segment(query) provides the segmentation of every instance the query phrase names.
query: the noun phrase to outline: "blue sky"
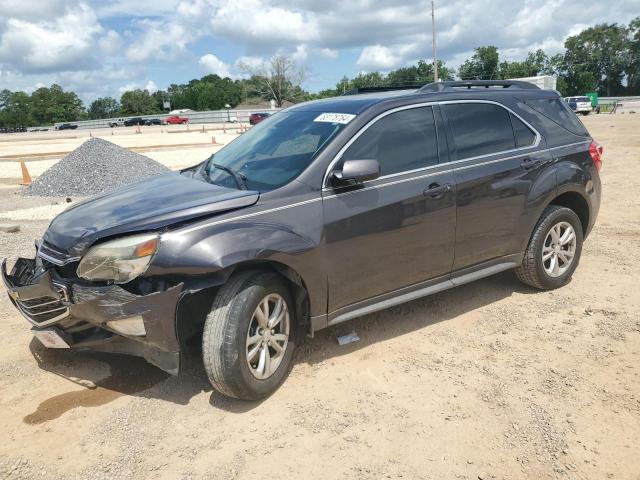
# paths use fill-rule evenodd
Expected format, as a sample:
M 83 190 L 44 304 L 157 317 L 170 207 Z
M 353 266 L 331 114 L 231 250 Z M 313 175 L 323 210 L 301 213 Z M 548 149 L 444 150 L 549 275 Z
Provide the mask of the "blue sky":
M 55 82 L 78 93 L 86 103 L 100 96 L 119 96 L 122 91 L 133 88 L 163 89 L 172 83 L 180 83 L 212 73 L 239 79 L 243 76 L 242 64 L 257 68 L 274 54 L 290 55 L 310 72 L 303 86 L 312 92 L 331 87 L 344 75 L 353 76 L 362 71 L 386 71 L 424 59 L 431 60 L 430 2 L 423 0 L 354 0 L 347 2 L 340 0 L 140 0 L 93 1 L 43 0 L 1 0 L 0 5 L 0 88 L 29 91 Z M 564 39 L 588 26 L 602 22 L 626 23 L 640 12 L 640 0 L 620 0 L 605 2 L 593 0 L 448 0 L 436 0 L 439 57 L 454 68 L 470 56 L 474 47 L 491 44 L 499 47 L 504 59 L 522 59 L 528 51 L 541 47 L 551 54 L 562 51 Z

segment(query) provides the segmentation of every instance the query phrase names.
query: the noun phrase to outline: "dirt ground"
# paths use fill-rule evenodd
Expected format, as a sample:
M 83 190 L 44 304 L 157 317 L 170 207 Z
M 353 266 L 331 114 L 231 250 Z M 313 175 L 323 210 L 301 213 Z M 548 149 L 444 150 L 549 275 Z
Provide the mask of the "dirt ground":
M 604 197 L 597 225 L 585 245 L 580 265 L 570 285 L 553 292 L 538 292 L 520 285 L 511 271 L 376 314 L 321 333 L 300 347 L 291 376 L 275 394 L 258 404 L 227 400 L 211 390 L 195 352 L 188 357 L 185 374 L 173 378 L 137 358 L 46 350 L 32 338 L 26 321 L 16 313 L 3 294 L 0 299 L 0 478 L 71 478 L 102 479 L 139 478 L 224 479 L 281 478 L 312 479 L 546 479 L 640 479 L 640 198 L 640 115 L 595 115 L 584 119 L 592 134 L 605 148 L 602 174 Z M 0 234 L 1 254 L 33 254 L 33 241 L 47 226 L 46 220 L 23 221 L 21 234 Z M 20 206 L 12 188 L 1 188 L 0 210 L 14 210 Z M 354 330 L 361 341 L 341 348 L 335 336 Z

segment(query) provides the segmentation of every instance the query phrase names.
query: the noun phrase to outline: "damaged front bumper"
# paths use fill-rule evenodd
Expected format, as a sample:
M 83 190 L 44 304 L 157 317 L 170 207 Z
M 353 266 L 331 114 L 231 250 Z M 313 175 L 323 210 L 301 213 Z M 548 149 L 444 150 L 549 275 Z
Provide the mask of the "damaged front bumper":
M 32 329 L 38 338 L 45 339 L 48 334 L 60 339 L 70 347 L 76 349 L 87 349 L 140 356 L 168 373 L 178 374 L 180 366 L 180 347 L 176 332 L 176 310 L 183 288 L 183 283 L 145 295 L 137 295 L 117 285 L 99 286 L 66 279 L 57 274 L 55 268 L 43 264 L 40 258 L 31 259 L 19 258 L 9 274 L 6 268 L 6 258 L 2 262 L 1 275 L 12 303 L 32 325 Z M 129 327 L 134 324 L 139 326 L 136 330 Z

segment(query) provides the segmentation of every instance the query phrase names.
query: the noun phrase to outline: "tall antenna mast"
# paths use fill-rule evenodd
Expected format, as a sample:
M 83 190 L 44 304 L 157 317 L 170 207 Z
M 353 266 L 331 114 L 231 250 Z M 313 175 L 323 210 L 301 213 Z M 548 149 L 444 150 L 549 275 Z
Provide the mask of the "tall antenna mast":
M 434 78 L 434 82 L 439 82 L 438 73 L 437 53 L 436 46 L 436 37 L 435 20 L 435 16 L 434 1 L 432 0 L 431 3 L 432 28 L 433 40 L 433 62 Z

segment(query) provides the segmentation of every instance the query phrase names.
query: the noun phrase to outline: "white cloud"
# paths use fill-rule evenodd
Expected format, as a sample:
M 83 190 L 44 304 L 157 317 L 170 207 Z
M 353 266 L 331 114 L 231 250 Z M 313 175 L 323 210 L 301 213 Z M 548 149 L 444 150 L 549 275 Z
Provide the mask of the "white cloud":
M 206 54 L 199 59 L 199 63 L 203 66 L 208 73 L 215 74 L 221 77 L 233 77 L 229 69 L 229 65 L 220 60 L 218 57 L 213 54 Z
M 307 59 L 309 54 L 306 45 L 298 45 L 295 50 L 291 55 L 294 61 L 299 62 L 305 62 Z
M 25 73 L 36 72 L 65 71 L 82 70 L 96 66 L 96 59 L 92 53 L 93 44 L 102 29 L 92 9 L 82 2 L 73 9 L 68 9 L 63 15 L 52 19 L 32 21 L 16 18 L 8 18 L 0 35 L 0 64 Z
M 338 57 L 338 51 L 335 49 L 325 48 L 321 48 L 318 50 L 318 54 L 322 57 L 329 59 L 337 59 Z
M 156 84 L 153 80 L 149 80 L 145 86 L 144 89 L 148 91 L 151 95 L 152 94 L 159 90 L 157 85 Z
M 242 56 L 237 58 L 234 64 L 234 67 L 239 70 L 244 70 L 245 68 L 250 70 L 255 71 L 263 69 L 266 65 L 266 61 L 263 57 L 253 56 Z
M 315 17 L 300 10 L 293 10 L 278 6 L 274 6 L 263 0 L 223 0 L 215 11 L 211 23 L 215 33 L 261 49 L 271 49 L 275 46 L 283 46 L 287 43 L 299 43 L 318 39 L 319 35 L 318 25 Z
M 411 44 L 407 45 L 398 45 L 391 47 L 376 45 L 368 46 L 363 49 L 356 63 L 361 68 L 369 70 L 378 70 L 387 71 L 401 65 L 408 56 L 416 52 L 418 48 L 416 44 Z
M 237 78 L 244 75 L 238 65 L 243 64 L 254 70 L 263 68 L 265 60 L 276 54 L 290 55 L 316 73 L 307 85 L 320 89 L 332 86 L 343 75 L 353 75 L 359 70 L 390 70 L 422 58 L 431 59 L 430 10 L 424 0 L 357 0 L 351 3 L 340 0 L 178 0 L 77 0 L 0 0 L 0 88 L 31 89 L 38 83 L 49 85 L 54 82 L 77 92 L 85 101 L 100 96 L 117 94 L 120 86 L 143 88 L 150 77 L 160 84 L 181 83 L 200 75 L 203 70 Z M 640 10 L 640 0 L 618 0 L 614 3 L 592 0 L 548 0 L 515 2 L 511 0 L 452 0 L 436 4 L 439 57 L 455 68 L 472 54 L 474 47 L 496 44 L 503 59 L 516 60 L 524 57 L 528 51 L 542 48 L 552 55 L 561 51 L 566 37 L 596 23 L 628 23 Z M 235 62 L 229 62 L 225 48 L 239 57 Z M 354 66 L 345 62 L 356 51 L 357 60 Z M 215 53 L 200 50 L 206 41 Z

